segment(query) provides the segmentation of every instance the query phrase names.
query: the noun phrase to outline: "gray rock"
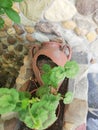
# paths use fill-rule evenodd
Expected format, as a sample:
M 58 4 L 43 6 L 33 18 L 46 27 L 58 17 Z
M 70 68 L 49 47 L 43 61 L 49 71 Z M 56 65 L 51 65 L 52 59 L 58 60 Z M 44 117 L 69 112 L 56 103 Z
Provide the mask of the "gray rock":
M 88 121 L 87 126 L 87 130 L 98 130 L 98 119 L 89 118 Z
M 81 28 L 82 29 L 84 29 L 88 31 L 88 32 L 92 30 L 96 27 L 96 25 L 93 20 L 93 19 L 89 17 L 85 17 L 78 14 L 78 15 L 75 16 L 74 19 L 77 24 L 77 26 Z
M 80 37 L 76 35 L 76 34 L 69 30 L 64 31 L 66 30 L 64 30 L 62 36 L 63 34 L 63 36 L 66 42 L 67 41 L 70 45 L 75 51 L 79 52 L 83 51 L 81 52 L 86 52 L 88 47 L 88 42 L 84 37 Z
M 86 122 L 87 111 L 88 107 L 87 106 L 87 102 L 85 100 L 81 100 L 74 98 L 73 102 L 71 104 L 67 105 L 66 104 L 64 118 L 64 123 L 63 130 L 75 130 L 77 127 Z
M 88 67 L 87 65 L 82 65 L 81 64 L 79 73 L 75 79 L 74 88 L 75 86 L 75 91 L 74 98 L 77 98 L 82 100 L 86 100 L 87 102 L 88 98 L 88 95 L 87 97 L 88 93 L 88 83 L 87 79 Z
M 37 40 L 41 42 L 49 41 L 49 38 L 45 35 L 41 33 L 35 32 L 37 33 L 33 33 L 33 37 Z
M 98 108 L 98 72 L 97 74 L 93 73 L 89 73 L 88 76 L 89 87 L 88 92 L 88 103 L 89 107 L 96 108 Z
M 91 44 L 89 45 L 89 49 L 92 54 L 96 57 L 97 56 L 98 58 L 98 39 L 95 40 L 97 41 L 95 41 Z
M 96 0 L 77 0 L 76 2 L 76 6 L 79 13 L 86 16 L 87 15 L 91 15 L 95 10 L 95 8 Z
M 52 23 L 50 22 L 45 22 L 41 21 L 35 25 L 36 30 L 40 31 L 47 34 L 54 34 L 58 36 L 60 36 L 60 33 L 59 24 Z
M 78 61 L 76 62 L 79 64 L 88 64 L 88 61 L 87 56 L 88 56 L 86 52 L 82 53 L 84 52 L 79 52 L 73 51 L 72 56 L 72 60 Z
M 1 115 L 1 119 L 4 120 L 2 121 L 9 120 L 15 117 L 15 118 L 19 116 L 18 115 L 16 112 L 9 112 L 11 113 L 6 113 Z M 0 128 L 0 130 L 1 130 L 1 129 Z

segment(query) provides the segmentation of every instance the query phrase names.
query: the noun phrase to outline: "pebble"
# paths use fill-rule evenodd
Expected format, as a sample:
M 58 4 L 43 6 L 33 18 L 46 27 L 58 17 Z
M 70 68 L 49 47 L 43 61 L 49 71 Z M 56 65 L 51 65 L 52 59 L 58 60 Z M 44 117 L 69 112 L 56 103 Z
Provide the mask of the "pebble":
M 12 52 L 11 51 L 13 52 L 14 50 L 14 45 L 10 45 L 9 47 L 8 45 L 8 51 Z
M 62 24 L 65 29 L 69 29 L 72 30 L 76 27 L 76 23 L 73 21 L 66 21 L 62 23 Z
M 24 42 L 24 37 L 23 37 L 19 35 L 15 35 L 17 40 L 20 42 Z
M 7 40 L 9 44 L 15 44 L 17 42 L 16 38 L 12 36 L 8 36 Z
M 0 38 L 7 37 L 7 33 L 4 31 L 0 31 Z
M 95 32 L 89 32 L 86 36 L 89 42 L 93 42 L 96 38 L 97 36 Z
M 18 35 L 24 34 L 25 31 L 24 30 L 21 25 L 15 24 L 13 26 L 15 30 Z
M 40 22 L 36 24 L 35 29 L 38 31 L 40 31 L 47 34 L 54 34 L 58 36 L 60 36 L 60 30 L 59 25 L 54 23 L 48 22 Z
M 10 26 L 11 28 L 13 24 L 12 20 L 7 17 L 4 18 L 4 19 L 6 27 L 10 28 Z
M 79 36 L 85 36 L 86 35 L 88 31 L 86 29 L 82 29 L 78 27 L 75 27 L 74 32 Z
M 41 42 L 49 41 L 49 38 L 45 35 L 41 33 L 35 32 L 37 33 L 33 33 L 33 37 L 38 41 Z
M 9 28 L 7 31 L 8 34 L 10 35 L 14 35 L 16 32 L 14 28 Z
M 30 42 L 34 42 L 35 40 L 35 38 L 33 38 L 32 34 L 28 34 L 30 33 L 26 34 L 26 39 Z
M 25 26 L 25 31 L 26 29 L 27 33 L 32 33 L 36 30 L 32 27 L 30 26 Z
M 8 46 L 7 38 L 5 37 L 6 38 L 1 38 L 2 45 L 3 44 Z

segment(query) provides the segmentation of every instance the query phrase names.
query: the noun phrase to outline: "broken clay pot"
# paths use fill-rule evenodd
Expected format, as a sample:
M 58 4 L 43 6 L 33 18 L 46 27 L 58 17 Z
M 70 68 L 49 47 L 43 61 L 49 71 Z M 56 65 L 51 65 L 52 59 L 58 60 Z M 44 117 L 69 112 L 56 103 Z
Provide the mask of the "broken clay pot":
M 70 60 L 71 59 L 72 51 L 70 47 L 71 46 L 65 45 L 67 44 L 63 45 L 62 43 L 52 42 L 43 42 L 45 43 L 40 44 L 42 45 L 34 44 L 31 49 L 32 59 L 33 57 L 32 61 L 32 65 L 35 76 L 37 80 L 40 85 L 44 85 L 43 84 L 41 77 L 41 74 L 38 67 L 37 63 L 38 61 L 38 57 L 41 56 L 45 56 L 50 59 L 51 59 L 51 61 L 57 65 L 62 66 L 64 66 L 66 62 Z

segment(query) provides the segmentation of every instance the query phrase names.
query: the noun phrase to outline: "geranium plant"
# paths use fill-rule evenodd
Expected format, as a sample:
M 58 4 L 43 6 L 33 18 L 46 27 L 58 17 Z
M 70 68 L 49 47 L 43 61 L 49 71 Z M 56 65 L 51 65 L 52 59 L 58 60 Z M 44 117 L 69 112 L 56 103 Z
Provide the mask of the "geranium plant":
M 10 19 L 16 23 L 20 23 L 20 18 L 18 14 L 12 7 L 14 2 L 20 2 L 24 0 L 0 0 L 0 27 L 1 29 L 4 25 L 4 21 L 2 15 L 6 14 Z
M 20 92 L 15 89 L 11 89 L 3 88 L 0 89 L 0 114 L 4 114 L 5 113 L 15 111 L 13 112 L 18 112 L 19 118 L 22 121 L 26 124 L 26 126 L 32 129 L 40 130 L 44 130 L 45 129 L 55 122 L 57 118 L 56 113 L 57 108 L 60 100 L 63 100 L 64 104 L 68 104 L 72 101 L 73 97 L 73 93 L 72 92 L 68 92 L 64 94 L 66 95 L 61 95 L 57 90 L 56 93 L 51 93 L 51 87 L 56 88 L 61 81 L 66 77 L 70 78 L 74 77 L 77 73 L 79 68 L 76 62 L 72 61 L 70 61 L 66 63 L 64 67 L 58 66 L 52 68 L 48 65 L 46 63 L 43 67 L 44 72 L 42 75 L 42 79 L 44 83 L 44 85 L 38 88 L 36 92 L 36 96 L 31 96 L 29 92 Z

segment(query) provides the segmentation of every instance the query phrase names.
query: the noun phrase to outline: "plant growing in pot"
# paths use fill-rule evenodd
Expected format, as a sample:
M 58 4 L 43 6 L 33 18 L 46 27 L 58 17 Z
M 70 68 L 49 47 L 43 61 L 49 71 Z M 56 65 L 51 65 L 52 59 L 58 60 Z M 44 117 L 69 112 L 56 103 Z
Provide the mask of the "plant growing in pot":
M 68 61 L 65 65 L 64 67 L 60 66 L 55 66 L 57 67 L 51 68 L 48 64 L 44 64 L 42 68 L 43 68 L 44 73 L 42 75 L 42 79 L 44 83 L 44 85 L 38 88 L 35 96 L 31 96 L 29 92 L 20 92 L 15 89 L 11 89 L 3 88 L 0 89 L 0 114 L 2 114 L 13 111 L 18 112 L 19 118 L 22 121 L 26 124 L 26 126 L 32 129 L 39 130 L 43 130 L 47 128 L 55 122 L 57 118 L 56 113 L 57 108 L 60 100 L 63 100 L 64 104 L 67 104 L 71 102 L 73 97 L 73 93 L 69 92 L 68 91 L 65 95 L 61 95 L 58 91 L 52 92 L 51 90 L 53 87 L 56 91 L 58 86 L 58 85 L 65 77 L 72 78 L 77 74 L 79 68 L 78 67 L 77 63 L 74 61 Z

